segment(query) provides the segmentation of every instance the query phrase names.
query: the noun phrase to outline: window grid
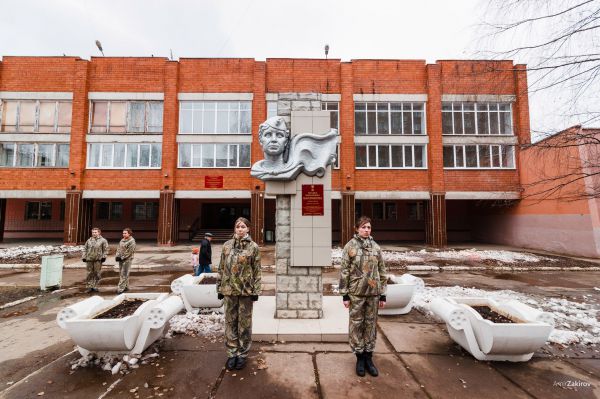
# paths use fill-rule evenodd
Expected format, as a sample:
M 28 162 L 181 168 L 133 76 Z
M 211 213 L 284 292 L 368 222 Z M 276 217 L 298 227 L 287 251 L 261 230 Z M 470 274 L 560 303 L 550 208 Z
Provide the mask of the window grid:
M 444 146 L 444 169 L 516 169 L 515 162 L 514 146 L 504 145 L 489 145 L 462 145 Z M 475 147 L 476 162 L 476 166 L 467 166 L 467 147 Z M 487 151 L 489 159 L 489 166 L 482 166 L 482 154 Z
M 178 168 L 238 168 L 250 168 L 250 144 L 213 143 L 194 144 L 188 143 L 181 143 L 178 148 L 179 152 L 178 161 Z M 221 165 L 217 166 L 217 146 L 226 146 L 226 166 Z M 202 165 L 205 159 L 203 155 L 204 146 L 212 146 L 212 166 Z M 246 159 L 242 159 L 243 152 L 247 155 Z M 184 159 L 186 158 L 189 152 L 189 159 Z M 193 162 L 198 161 L 199 163 Z
M 89 132 L 103 134 L 103 133 L 110 134 L 120 133 L 139 134 L 143 133 L 158 134 L 162 133 L 163 127 L 163 101 L 125 101 L 121 100 L 115 101 L 94 100 L 90 101 L 89 124 Z M 120 129 L 121 125 L 112 125 L 113 113 L 113 107 L 116 104 L 125 104 L 124 126 Z M 134 105 L 144 104 L 144 109 L 142 117 L 142 128 L 140 129 L 134 126 L 132 118 L 135 116 L 133 109 Z M 103 116 L 99 116 L 100 121 L 95 121 L 96 111 L 96 107 L 104 104 L 107 106 Z
M 183 101 L 180 102 L 179 129 L 179 134 L 251 134 L 251 101 Z M 222 119 L 225 112 L 227 113 L 226 129 L 223 129 L 220 124 L 226 123 Z M 205 116 L 210 116 L 211 120 L 207 123 Z M 235 122 L 236 129 L 231 128 L 233 122 Z M 192 119 L 186 120 L 186 115 Z M 197 122 L 198 114 L 200 120 Z
M 442 104 L 443 134 L 454 135 L 513 135 L 512 116 L 512 103 L 479 103 L 457 102 L 449 102 Z M 467 133 L 465 126 L 465 113 L 473 114 L 473 125 L 474 133 Z M 480 113 L 485 113 L 487 124 L 485 133 L 480 125 L 479 118 Z M 460 113 L 460 129 L 457 129 L 456 113 Z M 503 130 L 502 117 L 506 117 L 504 129 Z M 451 128 L 449 132 L 447 124 L 450 121 Z M 492 126 L 492 115 L 494 115 L 494 123 Z M 472 109 L 465 109 L 465 107 L 472 107 Z
M 161 144 L 157 143 L 125 143 L 121 144 L 109 143 L 88 143 L 87 160 L 87 169 L 160 169 L 162 160 L 162 151 Z M 115 148 L 121 145 L 122 153 L 122 166 L 115 166 Z M 142 164 L 142 152 L 147 152 L 148 161 L 146 166 Z M 110 161 L 104 163 L 104 155 L 110 153 Z M 130 157 L 135 156 L 135 162 L 132 164 Z M 133 149 L 135 149 L 134 153 L 132 154 Z
M 5 100 L 0 102 L 0 131 L 4 132 L 25 133 L 70 133 L 72 112 L 71 111 L 72 103 L 67 101 L 37 100 Z M 21 117 L 21 104 L 34 104 L 33 125 L 27 124 L 30 128 L 26 130 L 22 130 Z M 40 124 L 40 110 L 43 105 L 49 105 L 50 103 L 53 107 L 52 116 L 52 124 Z M 14 120 L 14 124 L 6 125 L 8 119 L 5 114 L 9 103 L 16 105 Z M 50 130 L 46 129 L 40 130 L 40 126 L 45 127 L 50 127 Z M 61 120 L 61 116 L 66 119 Z
M 321 110 L 330 111 L 330 128 L 339 130 L 339 102 L 333 102 L 329 101 L 327 102 L 322 102 L 321 105 Z
M 425 145 L 376 144 L 371 145 L 356 145 L 356 169 L 427 169 L 427 154 Z M 387 148 L 387 166 L 379 166 L 384 162 L 380 162 L 379 155 L 381 153 L 380 148 Z M 394 153 L 400 155 L 402 162 L 402 166 L 394 166 Z M 416 162 L 415 153 L 415 148 L 419 148 L 421 157 L 420 162 Z M 365 157 L 364 162 L 359 159 L 359 152 L 361 148 L 364 148 Z M 407 153 L 410 154 L 410 163 L 407 157 Z M 373 149 L 374 159 L 374 163 L 371 153 Z M 419 167 L 415 165 L 420 164 Z
M 29 143 L 19 142 L 17 143 L 0 143 L 0 167 L 17 168 L 67 168 L 69 163 L 69 144 L 49 143 Z M 30 148 L 33 151 L 27 152 L 31 157 L 25 157 L 23 151 Z M 50 151 L 40 151 L 40 147 L 43 149 Z M 49 154 L 49 157 L 45 156 Z
M 355 135 L 383 134 L 422 135 L 426 134 L 425 103 L 401 102 L 357 102 L 355 105 Z M 383 114 L 387 120 L 384 131 L 380 132 L 381 128 L 379 119 L 383 118 Z M 419 115 L 419 129 L 415 129 L 415 115 Z M 394 129 L 394 120 L 398 122 L 398 126 Z M 364 130 L 358 126 L 364 123 Z M 407 121 L 411 126 L 407 130 Z M 395 114 L 396 118 L 392 118 Z M 397 119 L 398 115 L 401 119 Z M 358 122 L 362 119 L 362 123 Z M 372 128 L 371 124 L 375 125 Z

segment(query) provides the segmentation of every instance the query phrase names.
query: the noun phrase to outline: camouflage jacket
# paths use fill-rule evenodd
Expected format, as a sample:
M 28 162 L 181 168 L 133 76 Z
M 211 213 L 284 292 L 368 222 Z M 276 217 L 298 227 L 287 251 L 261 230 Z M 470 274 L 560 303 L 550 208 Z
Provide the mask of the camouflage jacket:
M 224 295 L 239 295 L 243 296 L 260 295 L 261 291 L 261 258 L 258 246 L 247 234 L 243 239 L 234 238 L 228 241 L 223 245 L 221 256 L 218 268 L 217 287 L 217 292 Z
M 83 252 L 82 259 L 87 259 L 85 260 L 91 262 L 100 260 L 107 257 L 108 253 L 108 245 L 107 240 L 100 236 L 97 238 L 91 237 L 86 241 Z
M 131 236 L 129 240 L 121 239 L 118 248 L 116 252 L 116 257 L 120 257 L 122 261 L 129 260 L 133 260 L 134 252 L 135 254 L 136 243 L 134 238 Z
M 343 250 L 341 264 L 341 274 L 340 278 L 339 291 L 341 295 L 370 296 L 385 295 L 387 286 L 387 278 L 385 265 L 382 256 L 382 252 L 379 246 L 371 237 L 363 239 L 356 234 L 345 246 Z

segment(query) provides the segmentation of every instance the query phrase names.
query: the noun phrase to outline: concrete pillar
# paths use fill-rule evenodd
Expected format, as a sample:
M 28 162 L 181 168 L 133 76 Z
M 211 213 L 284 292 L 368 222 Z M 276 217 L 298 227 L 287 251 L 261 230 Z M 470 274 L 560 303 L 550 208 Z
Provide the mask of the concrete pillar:
M 66 194 L 65 206 L 64 235 L 64 241 L 65 245 L 74 245 L 83 244 L 91 233 L 92 212 L 93 206 L 93 200 L 83 198 L 81 190 L 69 190 Z
M 355 196 L 354 192 L 342 191 L 341 196 L 341 245 L 343 246 L 352 238 L 354 234 L 355 214 Z
M 430 201 L 427 202 L 426 221 L 426 241 L 428 245 L 440 248 L 447 245 L 446 213 L 446 208 L 445 193 L 430 193 Z
M 157 242 L 159 246 L 172 246 L 176 244 L 178 236 L 178 206 L 174 191 L 172 190 L 161 190 L 160 194 L 159 207 L 158 233 Z
M 264 191 L 253 191 L 251 194 L 251 229 L 250 234 L 254 241 L 260 246 L 264 245 L 264 226 L 265 222 L 264 211 Z
M 6 217 L 6 211 L 7 199 L 1 198 L 0 199 L 0 242 L 2 242 L 3 241 L 5 225 Z

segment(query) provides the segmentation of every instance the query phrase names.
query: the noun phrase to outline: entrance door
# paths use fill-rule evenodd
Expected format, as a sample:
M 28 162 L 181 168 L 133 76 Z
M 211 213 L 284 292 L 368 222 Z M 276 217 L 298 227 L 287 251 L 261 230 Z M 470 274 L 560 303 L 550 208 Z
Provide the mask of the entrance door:
M 203 204 L 202 209 L 202 229 L 231 229 L 235 221 L 238 217 L 244 217 L 250 219 L 250 208 L 249 204 Z

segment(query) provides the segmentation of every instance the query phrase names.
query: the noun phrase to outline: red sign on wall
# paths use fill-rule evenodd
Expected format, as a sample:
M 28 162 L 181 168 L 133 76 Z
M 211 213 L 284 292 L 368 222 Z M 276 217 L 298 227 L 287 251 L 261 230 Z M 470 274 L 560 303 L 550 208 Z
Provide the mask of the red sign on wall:
M 302 216 L 324 216 L 324 205 L 323 184 L 315 184 L 313 185 L 302 185 Z
M 204 183 L 205 188 L 223 188 L 223 176 L 205 176 Z

